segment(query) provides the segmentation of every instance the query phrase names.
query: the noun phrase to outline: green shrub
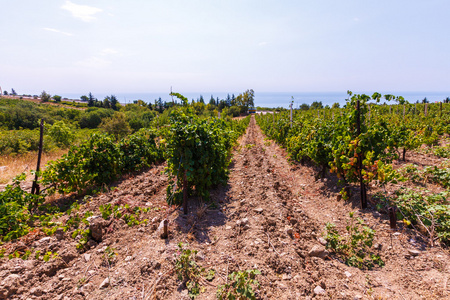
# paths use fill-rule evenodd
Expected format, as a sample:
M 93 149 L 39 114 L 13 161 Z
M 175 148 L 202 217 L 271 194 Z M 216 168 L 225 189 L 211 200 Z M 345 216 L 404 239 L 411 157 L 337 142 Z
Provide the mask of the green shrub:
M 62 121 L 56 121 L 48 130 L 48 134 L 52 140 L 56 143 L 57 146 L 61 148 L 66 148 L 74 142 L 75 136 L 72 129 L 65 123 Z
M 327 248 L 342 256 L 347 264 L 362 269 L 366 268 L 370 269 L 374 267 L 374 265 L 382 266 L 385 264 L 379 256 L 369 252 L 370 248 L 372 247 L 375 231 L 368 226 L 364 225 L 363 220 L 359 218 L 355 219 L 353 211 L 350 214 L 350 220 L 347 226 L 346 225 L 347 235 L 342 237 L 336 229 L 334 224 L 330 223 L 326 223 L 326 232 Z
M 45 198 L 42 196 L 31 194 L 21 189 L 20 184 L 21 181 L 25 180 L 26 176 L 24 173 L 14 178 L 12 185 L 7 185 L 4 191 L 0 191 L 0 236 L 2 239 L 7 241 L 18 238 L 26 234 L 30 231 L 33 217 L 30 213 L 33 209 L 44 202 Z
M 403 189 L 397 190 L 397 198 L 393 201 L 400 211 L 398 217 L 401 218 L 405 218 L 414 224 L 418 225 L 423 229 L 423 233 L 427 235 L 432 239 L 436 239 L 436 235 L 443 243 L 450 244 L 450 203 L 448 199 L 449 191 L 435 194 L 433 194 L 427 191 L 420 192 L 401 188 Z
M 74 146 L 70 148 L 69 152 L 60 159 L 49 163 L 46 169 L 42 174 L 42 178 L 41 182 L 46 186 L 50 187 L 49 192 L 69 193 L 74 192 L 81 193 L 89 187 L 107 184 L 114 180 L 122 174 L 131 170 L 136 170 L 155 162 L 161 159 L 161 153 L 156 146 L 154 139 L 154 134 L 150 131 L 144 130 L 121 140 L 117 145 L 111 136 L 100 134 L 94 134 L 87 140 L 83 142 L 78 146 Z

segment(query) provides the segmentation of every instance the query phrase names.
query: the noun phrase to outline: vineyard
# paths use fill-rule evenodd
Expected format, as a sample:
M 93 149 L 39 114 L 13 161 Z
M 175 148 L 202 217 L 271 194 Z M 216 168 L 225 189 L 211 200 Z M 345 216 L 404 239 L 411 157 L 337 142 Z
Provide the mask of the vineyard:
M 344 108 L 285 111 L 236 119 L 199 116 L 183 96 L 176 94 L 185 105 L 174 109 L 150 128 L 142 128 L 124 137 L 98 133 L 69 148 L 67 153 L 38 172 L 40 193 L 33 193 L 20 187 L 26 175 L 19 175 L 0 194 L 0 299 L 362 299 L 449 299 L 450 196 L 450 104 L 409 104 L 403 98 L 390 95 L 354 95 L 350 93 Z

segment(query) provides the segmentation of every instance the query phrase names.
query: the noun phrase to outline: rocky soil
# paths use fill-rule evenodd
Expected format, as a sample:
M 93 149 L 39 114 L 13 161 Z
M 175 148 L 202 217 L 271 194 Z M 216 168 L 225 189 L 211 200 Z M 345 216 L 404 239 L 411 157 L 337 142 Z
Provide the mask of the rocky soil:
M 390 231 L 388 216 L 380 214 L 373 207 L 363 210 L 359 209 L 357 188 L 353 188 L 353 197 L 348 201 L 337 200 L 336 178 L 329 174 L 326 180 L 315 180 L 317 170 L 312 166 L 289 163 L 283 149 L 265 139 L 253 118 L 249 127 L 234 152 L 228 185 L 214 188 L 211 192 L 212 201 L 207 205 L 194 198 L 190 199 L 189 213 L 185 215 L 182 210 L 166 205 L 167 176 L 163 174 L 164 165 L 155 166 L 147 171 L 124 178 L 109 192 L 84 200 L 79 212 L 93 211 L 94 215 L 90 220 L 93 237 L 82 252 L 76 249 L 77 240 L 72 238 L 69 233 L 59 232 L 49 237 L 37 230 L 18 241 L 2 245 L 9 251 L 29 249 L 57 252 L 58 256 L 46 262 L 31 257 L 27 260 L 4 258 L 0 260 L 0 299 L 189 299 L 186 287 L 176 276 L 174 266 L 178 243 L 183 242 L 189 249 L 198 250 L 197 265 L 217 271 L 212 281 L 202 280 L 204 290 L 197 299 L 215 299 L 218 286 L 227 282 L 227 275 L 237 270 L 258 269 L 262 273 L 255 278 L 261 283 L 256 296 L 260 299 L 450 299 L 450 291 L 447 283 L 450 271 L 448 250 L 429 246 L 426 240 L 416 233 L 400 226 L 398 231 Z M 377 252 L 385 262 L 385 267 L 369 270 L 362 270 L 345 265 L 340 258 L 325 249 L 323 237 L 326 222 L 333 222 L 343 235 L 352 210 L 376 231 Z M 99 206 L 107 203 L 152 208 L 140 217 L 150 220 L 147 224 L 130 227 L 121 219 L 102 219 Z M 159 226 L 166 217 L 169 221 L 169 237 L 162 240 Z M 113 254 L 109 262 L 107 258 L 112 250 Z

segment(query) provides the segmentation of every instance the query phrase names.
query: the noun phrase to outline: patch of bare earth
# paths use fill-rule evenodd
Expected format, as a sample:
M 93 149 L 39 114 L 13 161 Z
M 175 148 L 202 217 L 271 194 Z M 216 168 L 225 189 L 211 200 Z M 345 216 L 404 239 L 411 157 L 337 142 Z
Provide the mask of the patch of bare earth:
M 447 283 L 449 273 L 447 252 L 437 247 L 431 249 L 421 237 L 405 229 L 395 233 L 390 231 L 387 216 L 377 213 L 373 208 L 359 210 L 358 190 L 354 187 L 352 200 L 346 202 L 337 200 L 336 180 L 330 175 L 326 181 L 314 180 L 317 170 L 312 166 L 293 165 L 288 162 L 284 151 L 272 143 L 266 142 L 253 117 L 248 129 L 234 153 L 228 184 L 211 191 L 212 204 L 207 209 L 195 198 L 190 199 L 189 213 L 185 216 L 182 211 L 169 208 L 165 203 L 167 179 L 162 173 L 163 164 L 119 183 L 114 191 L 94 197 L 81 207 L 81 212 L 89 210 L 99 217 L 98 205 L 120 203 L 156 208 L 143 216 L 150 220 L 149 224 L 131 227 L 116 219 L 100 220 L 102 241 L 89 241 L 89 249 L 81 254 L 75 247 L 76 241 L 67 235 L 42 238 L 38 235 L 15 243 L 8 243 L 6 247 L 31 247 L 59 252 L 59 258 L 46 263 L 37 260 L 5 259 L 0 260 L 0 293 L 14 299 L 189 299 L 186 287 L 175 277 L 174 260 L 179 242 L 188 243 L 188 248 L 199 250 L 197 263 L 207 269 L 214 268 L 217 276 L 210 282 L 201 282 L 205 289 L 197 299 L 214 299 L 218 285 L 227 282 L 227 275 L 236 270 L 259 269 L 262 274 L 256 277 L 262 286 L 257 290 L 257 298 L 265 299 L 449 299 Z M 334 222 L 343 235 L 349 211 L 354 211 L 376 231 L 376 241 L 381 247 L 380 254 L 387 266 L 381 268 L 363 271 L 346 265 L 333 255 L 325 252 L 319 241 L 327 222 Z M 161 239 L 157 227 L 166 216 L 169 220 L 169 239 Z M 105 250 L 109 245 L 117 254 L 112 264 L 105 264 Z M 319 247 L 323 258 L 309 253 L 313 247 Z M 408 250 L 420 250 L 419 256 L 411 256 Z

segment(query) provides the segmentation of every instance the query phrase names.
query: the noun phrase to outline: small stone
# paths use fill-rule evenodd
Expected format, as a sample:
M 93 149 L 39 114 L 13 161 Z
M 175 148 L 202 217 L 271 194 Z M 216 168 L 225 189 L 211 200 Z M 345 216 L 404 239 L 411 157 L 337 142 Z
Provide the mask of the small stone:
M 64 230 L 62 228 L 58 228 L 55 232 L 55 236 L 57 240 L 62 240 L 64 237 Z
M 87 246 L 90 248 L 88 249 L 93 248 L 94 248 L 99 244 L 92 239 L 89 239 L 87 243 Z
M 36 296 L 40 296 L 42 295 L 42 291 L 40 287 L 33 287 L 30 291 L 31 294 Z
M 253 210 L 257 213 L 262 213 L 263 212 L 263 208 L 260 207 Z
M 103 279 L 105 280 L 99 285 L 99 289 L 102 289 L 108 287 L 110 285 L 110 281 L 109 278 L 105 278 L 107 279 Z
M 316 286 L 316 288 L 314 290 L 314 294 L 318 295 L 322 295 L 326 294 L 326 291 L 320 286 Z
M 290 236 L 294 235 L 293 234 L 293 228 L 291 227 L 286 227 L 286 233 Z
M 270 226 L 276 226 L 276 220 L 272 218 L 268 218 L 267 220 L 267 224 Z
M 377 250 L 381 251 L 383 246 L 381 243 L 378 243 L 374 245 L 374 248 Z
M 203 252 L 201 251 L 200 251 L 196 254 L 196 258 L 198 258 L 198 259 L 203 261 L 205 258 L 205 256 Z
M 89 270 L 87 273 L 91 276 L 95 274 L 95 270 Z
M 133 257 L 131 256 L 127 256 L 125 259 L 126 263 L 127 262 L 133 259 Z
M 94 218 L 96 219 L 92 219 L 90 223 L 89 221 L 89 228 L 91 235 L 92 238 L 97 242 L 101 242 L 103 237 L 103 228 L 104 224 L 102 219 L 98 218 Z
M 227 230 L 231 230 L 232 228 L 232 226 L 229 226 L 229 225 L 224 228 Z
M 394 232 L 393 234 L 394 236 L 398 236 L 402 234 L 399 232 Z
M 89 262 L 91 257 L 91 254 L 89 254 L 85 253 L 84 256 L 84 260 L 87 262 Z
M 290 274 L 283 274 L 282 277 L 283 280 L 290 280 L 292 278 Z
M 70 278 L 66 277 L 62 279 L 63 282 L 67 282 L 73 280 Z
M 318 239 L 319 243 L 325 246 L 326 244 L 327 246 L 327 242 L 323 237 L 319 237 Z
M 98 253 L 103 253 L 107 248 L 107 246 L 105 246 L 97 250 Z
M 417 256 L 420 255 L 421 252 L 417 250 L 413 249 L 408 249 L 408 251 L 409 255 L 413 256 Z
M 350 272 L 346 271 L 345 271 L 344 275 L 345 274 L 347 278 L 351 277 L 352 275 Z
M 248 218 L 244 218 L 241 220 L 241 224 L 244 226 L 248 224 Z
M 363 299 L 363 296 L 359 295 L 355 295 L 353 298 L 353 300 L 358 300 Z
M 152 225 L 153 224 L 156 224 L 160 222 L 161 220 L 162 219 L 158 216 L 157 216 L 155 217 L 151 220 Z
M 308 253 L 309 256 L 312 257 L 318 257 L 323 259 L 329 255 L 329 253 L 323 246 L 315 245 Z
M 250 228 L 250 227 L 247 223 L 243 228 L 245 230 L 251 229 Z
M 145 230 L 145 228 L 144 227 L 140 227 L 138 230 L 138 232 L 144 232 Z
M 41 239 L 38 241 L 39 244 L 46 243 L 50 242 L 51 238 L 52 237 L 45 237 Z

